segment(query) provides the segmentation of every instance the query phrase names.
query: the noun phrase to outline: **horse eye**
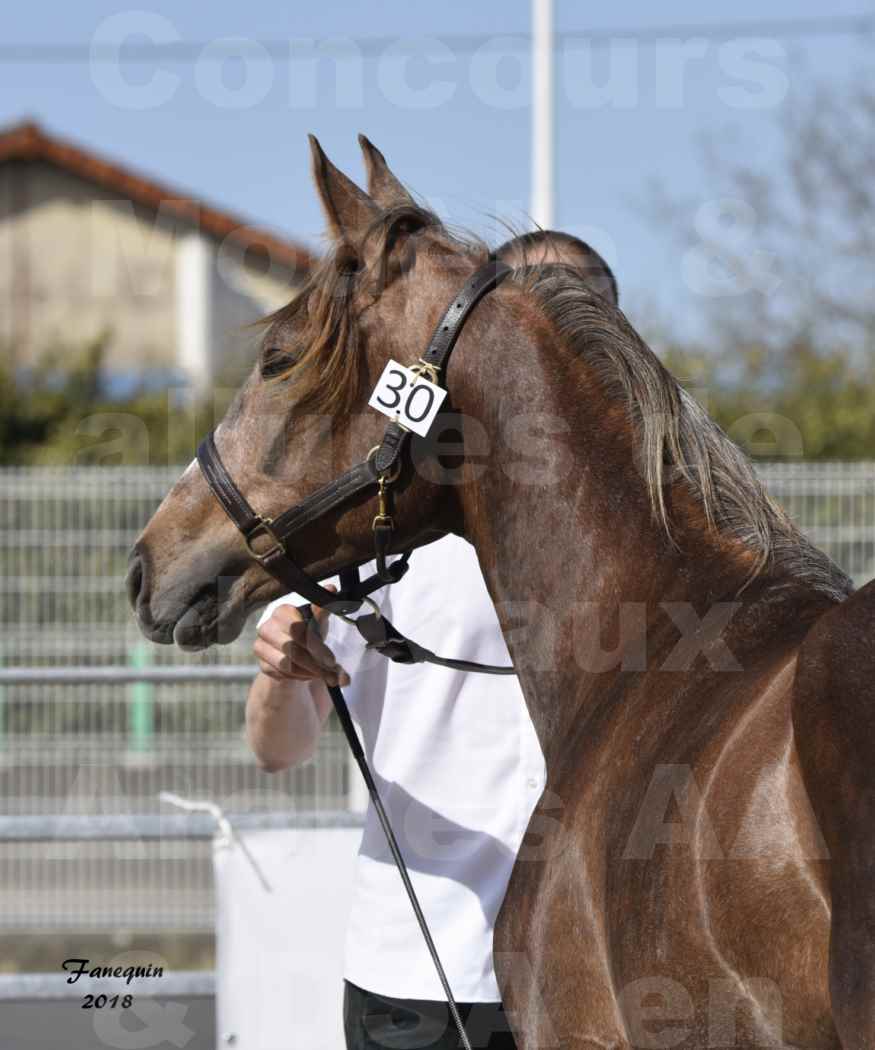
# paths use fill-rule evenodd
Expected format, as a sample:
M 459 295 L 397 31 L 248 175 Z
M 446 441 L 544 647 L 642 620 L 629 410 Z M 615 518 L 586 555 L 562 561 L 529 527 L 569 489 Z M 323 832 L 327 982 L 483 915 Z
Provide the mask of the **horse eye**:
M 261 377 L 265 379 L 273 378 L 288 370 L 294 362 L 293 355 L 279 347 L 269 347 L 262 355 L 259 368 Z
M 335 264 L 337 271 L 341 274 L 349 276 L 356 274 L 362 269 L 362 264 L 361 260 L 355 251 L 349 248 L 343 249 L 338 250 L 335 260 Z

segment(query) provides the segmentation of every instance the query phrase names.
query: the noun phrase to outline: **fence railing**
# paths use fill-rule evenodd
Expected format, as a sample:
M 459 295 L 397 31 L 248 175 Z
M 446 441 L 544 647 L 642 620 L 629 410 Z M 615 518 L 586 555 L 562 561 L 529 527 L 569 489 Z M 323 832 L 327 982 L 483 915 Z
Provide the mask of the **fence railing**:
M 259 770 L 245 741 L 244 698 L 256 669 L 246 664 L 220 667 L 171 667 L 143 669 L 106 667 L 0 668 L 0 814 L 119 812 L 134 813 L 156 811 L 159 790 L 208 796 L 243 811 L 343 808 L 349 803 L 349 777 L 343 739 L 332 725 L 320 737 L 316 759 L 293 769 L 271 775 Z
M 244 700 L 254 629 L 251 623 L 236 642 L 197 655 L 144 642 L 130 616 L 122 584 L 130 545 L 180 472 L 176 468 L 0 469 L 0 667 L 0 817 L 71 820 L 160 817 L 159 791 L 213 799 L 232 812 L 265 813 L 344 809 L 357 785 L 341 735 L 329 727 L 312 762 L 292 771 L 268 775 L 256 767 L 244 739 Z M 163 837 L 156 839 L 51 841 L 0 839 L 0 885 L 3 889 L 0 930 L 146 928 L 205 930 L 213 928 L 209 844 L 200 839 Z M 875 463 L 766 465 L 759 470 L 768 489 L 812 539 L 861 584 L 875 575 Z
M 216 818 L 205 814 L 175 812 L 159 816 L 59 817 L 0 817 L 0 846 L 9 843 L 38 842 L 44 845 L 105 841 L 115 843 L 138 843 L 156 840 L 185 840 L 202 843 L 209 851 L 217 831 Z M 152 996 L 156 988 L 145 979 L 81 977 L 71 986 L 66 972 L 0 973 L 0 1003 L 21 1003 L 30 1000 L 46 1004 L 66 1000 L 82 1001 L 87 994 L 111 996 L 116 993 Z M 362 826 L 362 816 L 343 812 L 310 811 L 292 813 L 224 813 L 235 834 L 264 829 L 299 830 L 305 834 L 320 830 L 357 829 Z M 163 972 L 159 990 L 161 999 L 213 998 L 216 993 L 216 974 L 211 970 L 171 970 Z
M 768 491 L 812 541 L 821 548 L 860 585 L 875 577 L 875 462 L 853 463 L 794 463 L 761 465 L 758 472 Z
M 222 732 L 221 699 L 210 701 L 202 718 L 181 686 L 236 684 L 240 689 L 253 678 L 253 665 L 211 667 L 118 668 L 114 667 L 1 668 L 0 687 L 4 697 L 0 743 L 0 789 L 4 801 L 0 818 L 0 880 L 4 905 L 0 913 L 0 931 L 94 932 L 112 929 L 211 932 L 215 923 L 210 839 L 216 827 L 211 817 L 168 815 L 158 796 L 165 791 L 215 802 L 241 826 L 313 826 L 308 811 L 317 813 L 320 827 L 357 819 L 350 811 L 351 770 L 342 735 L 330 731 L 321 735 L 315 758 L 306 765 L 274 775 L 259 771 L 239 729 Z M 119 685 L 177 687 L 166 694 L 126 697 Z M 71 691 L 44 699 L 39 689 L 67 685 Z M 143 735 L 144 714 L 135 705 L 148 704 L 149 734 Z M 25 705 L 26 718 L 17 718 L 18 705 Z M 27 732 L 15 731 L 18 721 L 26 722 Z

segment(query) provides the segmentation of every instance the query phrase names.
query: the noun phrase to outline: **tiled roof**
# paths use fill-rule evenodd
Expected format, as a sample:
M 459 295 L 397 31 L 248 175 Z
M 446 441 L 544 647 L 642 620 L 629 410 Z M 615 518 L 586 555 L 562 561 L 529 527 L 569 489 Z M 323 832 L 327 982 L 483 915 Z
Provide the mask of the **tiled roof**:
M 266 251 L 270 260 L 295 270 L 303 278 L 315 262 L 313 255 L 304 247 L 267 231 L 250 225 L 241 217 L 190 198 L 185 193 L 149 178 L 135 173 L 122 165 L 99 156 L 86 149 L 47 133 L 36 123 L 24 122 L 0 132 L 0 164 L 13 160 L 46 162 L 124 198 L 154 210 L 161 206 L 163 214 L 169 214 L 189 221 L 205 232 L 221 240 L 228 238 L 245 246 Z

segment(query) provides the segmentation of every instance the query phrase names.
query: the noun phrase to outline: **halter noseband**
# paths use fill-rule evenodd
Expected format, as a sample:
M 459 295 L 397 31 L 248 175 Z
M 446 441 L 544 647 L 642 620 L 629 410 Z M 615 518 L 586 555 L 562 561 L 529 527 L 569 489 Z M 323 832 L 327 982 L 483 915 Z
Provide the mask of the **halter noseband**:
M 263 517 L 250 506 L 221 461 L 212 432 L 202 441 L 196 457 L 209 488 L 242 535 L 250 556 L 287 588 L 313 603 L 341 615 L 358 611 L 368 595 L 385 584 L 397 582 L 406 571 L 408 554 L 389 565 L 385 564 L 395 526 L 387 507 L 387 489 L 400 475 L 403 453 L 411 432 L 394 420 L 387 425 L 380 445 L 374 447 L 362 461 L 275 518 Z M 327 590 L 297 564 L 288 553 L 287 544 L 292 535 L 367 488 L 377 485 L 380 508 L 372 523 L 378 572 L 361 582 L 355 569 L 341 571 L 341 590 L 337 593 Z M 425 373 L 438 386 L 466 319 L 480 301 L 513 271 L 499 260 L 491 260 L 475 272 L 451 302 L 435 330 L 415 369 Z

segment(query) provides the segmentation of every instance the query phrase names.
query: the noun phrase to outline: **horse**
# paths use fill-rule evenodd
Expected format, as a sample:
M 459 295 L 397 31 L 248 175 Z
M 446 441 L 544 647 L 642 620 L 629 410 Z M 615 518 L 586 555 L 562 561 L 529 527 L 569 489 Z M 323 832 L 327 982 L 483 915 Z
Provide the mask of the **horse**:
M 519 241 L 506 252 L 514 272 L 471 313 L 446 373 L 447 398 L 438 435 L 414 436 L 392 491 L 392 553 L 402 554 L 454 532 L 474 546 L 545 757 L 548 782 L 529 825 L 495 928 L 495 968 L 519 1047 L 875 1047 L 875 794 L 872 630 L 875 588 L 859 588 L 806 538 L 763 489 L 751 464 L 641 339 L 617 305 L 605 269 L 558 237 L 544 239 L 535 259 Z M 257 360 L 214 435 L 223 460 L 249 502 L 267 517 L 304 498 L 379 442 L 385 419 L 367 406 L 368 396 L 389 358 L 411 366 L 462 283 L 491 257 L 482 240 L 453 230 L 407 191 L 375 146 L 362 137 L 367 193 L 335 167 L 311 135 L 313 175 L 332 245 L 296 298 L 266 320 Z M 171 489 L 132 549 L 127 585 L 141 630 L 152 640 L 196 650 L 236 638 L 251 613 L 285 590 L 249 553 L 193 462 Z M 365 491 L 306 525 L 295 537 L 294 557 L 317 580 L 371 560 L 375 492 Z

